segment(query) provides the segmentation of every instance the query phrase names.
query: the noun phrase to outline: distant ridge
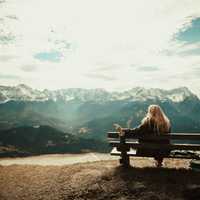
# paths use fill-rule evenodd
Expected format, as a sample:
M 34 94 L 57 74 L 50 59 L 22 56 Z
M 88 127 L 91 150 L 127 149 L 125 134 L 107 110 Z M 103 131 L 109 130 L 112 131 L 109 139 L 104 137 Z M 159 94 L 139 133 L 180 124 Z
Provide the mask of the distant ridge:
M 139 124 L 146 113 L 147 108 L 151 104 L 159 104 L 171 121 L 173 131 L 178 132 L 200 132 L 200 125 L 199 121 L 200 117 L 200 99 L 186 87 L 181 87 L 170 90 L 165 90 L 157 88 L 148 89 L 141 87 L 137 87 L 121 92 L 109 92 L 103 89 L 85 89 L 77 88 L 53 90 L 37 90 L 23 84 L 15 86 L 0 86 L 0 130 L 24 126 L 29 126 L 46 125 L 57 129 L 61 131 L 66 132 L 86 138 L 101 139 L 105 141 L 107 131 L 113 129 L 113 123 L 117 123 L 125 127 L 129 126 L 133 127 Z
M 181 87 L 169 90 L 167 90 L 156 88 L 152 88 L 148 89 L 141 87 L 135 87 L 131 89 L 120 92 L 109 92 L 104 89 L 96 88 L 98 89 L 90 89 L 74 88 L 54 90 L 48 90 L 46 89 L 42 91 L 40 90 L 34 89 L 24 84 L 20 84 L 16 86 L 0 86 L 0 102 L 3 103 L 13 100 L 16 101 L 46 101 L 50 100 L 57 101 L 71 101 L 76 100 L 83 102 L 91 101 L 98 102 L 120 101 L 124 100 L 129 101 L 136 101 L 155 100 L 179 102 L 183 101 L 189 97 L 195 98 L 199 98 L 195 94 L 190 91 L 187 87 Z

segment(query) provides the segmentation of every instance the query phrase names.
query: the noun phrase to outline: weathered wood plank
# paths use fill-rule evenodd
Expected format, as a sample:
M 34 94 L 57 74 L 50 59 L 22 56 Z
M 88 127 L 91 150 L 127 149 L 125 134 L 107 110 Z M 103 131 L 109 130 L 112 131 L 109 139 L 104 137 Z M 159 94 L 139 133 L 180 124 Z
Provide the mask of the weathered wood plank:
M 152 136 L 147 134 L 147 135 L 143 136 L 145 135 L 131 134 L 133 133 L 126 133 L 125 138 L 130 139 L 145 139 L 143 138 L 148 139 L 159 140 L 163 139 L 178 140 L 199 140 L 200 142 L 200 133 L 171 133 L 167 135 Z M 113 138 L 118 139 L 119 139 L 119 137 L 118 132 L 108 132 L 108 140 Z
M 120 155 L 121 157 L 120 162 L 123 166 L 128 167 L 130 164 L 130 160 L 128 154 L 127 156 L 127 151 L 131 150 L 130 149 L 129 146 L 126 145 L 126 142 L 125 137 L 120 137 L 120 141 L 119 141 L 120 143 L 119 148 L 121 153 Z
M 175 150 L 200 150 L 200 144 L 166 144 L 150 143 L 145 143 L 129 142 L 129 141 L 125 143 L 127 147 L 130 147 L 138 149 L 158 149 Z M 120 148 L 120 141 L 111 141 L 109 142 L 112 147 L 115 147 Z
M 186 155 L 172 154 L 168 154 L 170 155 L 165 155 L 165 158 L 177 158 L 181 159 L 179 158 L 184 159 L 196 159 L 200 157 L 194 154 Z M 137 155 L 137 151 L 133 149 L 132 150 L 127 152 L 128 157 L 129 156 L 140 157 L 152 157 L 152 155 L 148 154 L 144 154 L 141 156 L 142 155 Z M 116 148 L 112 148 L 114 149 L 110 152 L 110 155 L 115 156 L 121 156 L 121 152 L 116 150 Z

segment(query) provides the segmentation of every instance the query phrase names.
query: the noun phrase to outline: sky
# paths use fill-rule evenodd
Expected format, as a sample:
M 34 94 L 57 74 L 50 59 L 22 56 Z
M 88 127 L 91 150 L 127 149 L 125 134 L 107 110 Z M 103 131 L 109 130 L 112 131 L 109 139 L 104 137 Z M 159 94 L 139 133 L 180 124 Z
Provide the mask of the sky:
M 53 0 L 0 0 L 0 85 L 16 85 L 22 83 L 26 84 L 34 88 L 42 89 L 77 88 L 104 88 L 108 90 L 126 90 L 137 86 L 149 88 L 157 88 L 170 89 L 185 86 L 192 90 L 196 94 L 200 95 L 200 0 L 153 0 L 149 1 L 143 0 Z

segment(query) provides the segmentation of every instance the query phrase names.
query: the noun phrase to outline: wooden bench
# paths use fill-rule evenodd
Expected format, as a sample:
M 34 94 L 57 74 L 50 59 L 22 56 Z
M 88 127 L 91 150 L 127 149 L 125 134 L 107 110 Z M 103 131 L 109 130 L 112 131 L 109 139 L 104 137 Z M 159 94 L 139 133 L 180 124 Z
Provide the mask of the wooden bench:
M 118 132 L 108 132 L 108 140 L 109 144 L 113 147 L 111 152 L 110 153 L 111 155 L 116 156 L 120 156 L 120 163 L 124 166 L 129 166 L 130 164 L 129 158 L 130 156 L 139 157 L 154 157 L 148 153 L 148 151 L 145 153 L 141 155 L 142 154 L 137 155 L 137 149 L 147 149 L 166 150 L 170 152 L 171 153 L 164 156 L 162 157 L 169 158 L 200 159 L 198 152 L 199 150 L 200 152 L 200 133 L 171 133 L 168 135 L 150 136 L 152 135 L 146 136 L 140 135 L 132 133 L 131 129 L 123 129 L 125 135 L 120 137 Z M 144 137 L 146 141 L 146 139 L 155 141 L 155 143 L 143 143 L 139 142 L 139 139 L 144 139 Z M 167 139 L 171 142 L 168 144 L 160 144 L 159 141 L 164 139 Z

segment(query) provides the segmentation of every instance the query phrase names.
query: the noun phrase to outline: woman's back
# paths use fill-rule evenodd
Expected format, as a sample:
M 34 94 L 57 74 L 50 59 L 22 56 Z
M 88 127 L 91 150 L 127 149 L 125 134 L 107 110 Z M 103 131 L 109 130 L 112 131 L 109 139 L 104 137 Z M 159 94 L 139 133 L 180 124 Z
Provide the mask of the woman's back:
M 146 116 L 142 121 L 141 125 L 140 125 L 136 128 L 135 128 L 131 131 L 136 134 L 141 134 L 144 136 L 154 135 L 158 135 L 169 134 L 171 130 L 170 122 L 160 107 L 156 105 L 152 105 L 148 107 L 148 112 Z M 153 148 L 153 145 L 151 149 L 139 149 L 137 150 L 137 154 L 146 156 L 144 155 L 147 153 L 154 157 L 158 162 L 158 163 L 162 162 L 163 157 L 169 154 L 170 152 L 169 150 L 159 149 Z M 145 144 L 145 143 L 152 144 L 158 144 L 156 143 L 163 144 L 168 144 L 170 143 L 169 139 L 156 140 L 150 139 L 144 137 L 144 139 L 139 139 L 139 142 Z

